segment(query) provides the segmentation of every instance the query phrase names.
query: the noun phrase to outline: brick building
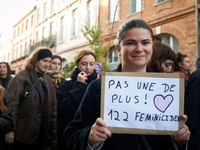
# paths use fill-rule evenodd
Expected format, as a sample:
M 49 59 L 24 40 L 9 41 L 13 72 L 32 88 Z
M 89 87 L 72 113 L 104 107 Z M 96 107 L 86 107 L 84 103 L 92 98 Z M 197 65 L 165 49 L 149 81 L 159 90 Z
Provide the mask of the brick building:
M 101 34 L 101 38 L 104 38 L 107 42 L 112 39 L 113 42 L 116 37 L 117 31 L 121 24 L 126 20 L 136 18 L 140 18 L 146 21 L 150 26 L 153 29 L 154 35 L 157 35 L 161 37 L 163 42 L 168 45 L 176 52 L 180 52 L 188 55 L 193 65 L 191 70 L 194 71 L 194 63 L 199 54 L 198 45 L 197 47 L 196 23 L 195 0 L 147 0 L 104 0 L 100 0 L 100 5 L 99 12 L 100 16 L 99 20 L 99 24 L 103 33 Z M 113 25 L 113 19 L 117 1 L 118 1 L 118 6 L 116 12 L 115 20 Z M 109 37 L 111 36 L 112 25 L 113 26 L 112 37 L 113 38 Z M 112 57 L 115 55 L 108 54 Z

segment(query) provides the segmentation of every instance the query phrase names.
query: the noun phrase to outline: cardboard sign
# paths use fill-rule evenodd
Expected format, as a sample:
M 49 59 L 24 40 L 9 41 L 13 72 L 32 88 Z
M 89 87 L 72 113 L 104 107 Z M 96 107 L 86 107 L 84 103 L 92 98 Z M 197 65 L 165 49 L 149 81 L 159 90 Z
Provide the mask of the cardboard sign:
M 101 117 L 105 122 L 109 130 L 113 133 L 143 134 L 168 135 L 174 134 L 176 132 L 183 126 L 183 120 L 178 118 L 183 115 L 184 111 L 184 77 L 182 74 L 166 73 L 142 73 L 120 72 L 108 72 L 102 73 L 101 88 Z

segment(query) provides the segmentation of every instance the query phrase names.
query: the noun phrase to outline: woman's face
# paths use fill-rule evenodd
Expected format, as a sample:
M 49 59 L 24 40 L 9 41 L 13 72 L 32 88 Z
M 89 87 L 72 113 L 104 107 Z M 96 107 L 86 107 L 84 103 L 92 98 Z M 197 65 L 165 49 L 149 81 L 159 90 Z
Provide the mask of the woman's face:
M 61 62 L 59 58 L 55 58 L 51 61 L 50 68 L 51 70 L 57 73 L 60 71 L 61 67 Z
M 82 71 L 83 71 L 88 75 L 92 74 L 95 68 L 96 62 L 94 56 L 90 54 L 91 55 L 86 55 L 82 57 L 77 65 L 77 66 L 81 72 Z
M 126 32 L 124 37 L 120 43 L 120 47 L 118 44 L 116 47 L 122 60 L 122 71 L 129 72 L 127 71 L 146 72 L 146 67 L 151 58 L 151 57 L 153 50 L 153 41 L 150 33 L 149 30 L 140 28 L 134 28 Z
M 0 75 L 6 75 L 7 73 L 7 68 L 6 64 L 2 63 L 1 65 L 0 63 Z
M 165 61 L 161 63 L 161 67 L 163 71 L 163 72 L 168 73 L 172 73 L 172 66 L 174 62 L 174 61 L 167 59 Z
M 50 65 L 52 58 L 51 57 L 47 57 L 43 59 L 42 59 L 37 62 L 36 63 L 35 70 L 40 73 L 42 73 L 46 72 Z

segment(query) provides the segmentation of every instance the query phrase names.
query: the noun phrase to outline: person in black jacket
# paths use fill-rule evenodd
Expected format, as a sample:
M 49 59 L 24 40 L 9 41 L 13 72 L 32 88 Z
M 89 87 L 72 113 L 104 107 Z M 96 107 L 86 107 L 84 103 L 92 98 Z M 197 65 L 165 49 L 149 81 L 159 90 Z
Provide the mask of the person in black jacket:
M 63 78 L 61 70 L 62 66 L 62 59 L 61 57 L 57 55 L 53 55 L 52 58 L 52 60 L 48 70 L 47 69 L 46 74 L 50 76 L 50 77 L 54 83 L 56 91 L 57 94 L 57 92 L 59 87 L 65 80 L 65 78 Z
M 195 136 L 193 136 L 197 145 L 197 150 L 200 150 L 200 116 L 200 108 L 199 110 L 200 104 L 200 93 L 199 89 L 200 81 L 200 68 L 193 72 L 190 78 L 187 86 L 185 90 L 185 102 L 186 114 L 187 114 L 189 119 L 194 127 L 194 129 L 196 132 Z
M 58 99 L 58 109 L 57 107 L 58 113 L 57 123 L 58 127 L 58 136 L 57 147 L 59 150 L 63 150 L 66 149 L 63 133 L 64 130 L 69 122 L 73 120 L 76 111 L 79 105 L 88 85 L 89 85 L 91 81 L 97 79 L 97 73 L 95 69 L 96 60 L 96 56 L 95 55 L 92 51 L 88 50 L 82 50 L 81 52 L 80 50 L 76 57 L 76 66 L 77 66 L 72 73 L 71 78 L 71 80 L 67 81 L 65 81 L 59 88 L 57 101 Z
M 8 133 L 13 130 L 13 122 L 10 116 L 10 103 L 8 94 L 6 89 L 1 86 L 0 87 L 0 149 L 3 150 L 7 150 L 9 149 L 9 145 L 6 145 L 12 143 L 4 136 Z
M 134 134 L 113 134 L 106 128 L 106 124 L 103 119 L 100 118 L 101 80 L 97 79 L 90 84 L 87 89 L 85 93 L 81 103 L 77 111 L 73 121 L 70 122 L 64 132 L 67 148 L 70 150 L 101 149 L 104 150 L 143 150 L 149 149 L 156 150 L 172 150 L 176 148 L 185 148 L 190 136 L 190 132 L 185 124 L 183 126 L 179 131 L 174 134 L 170 136 L 166 135 L 147 135 L 143 136 Z M 153 33 L 151 29 L 143 20 L 139 19 L 131 19 L 122 24 L 118 32 L 117 37 L 117 43 L 116 48 L 118 52 L 121 57 L 121 63 L 118 67 L 116 71 L 127 72 L 138 72 L 145 73 L 148 62 L 150 61 L 153 50 Z M 187 115 L 183 115 L 182 117 L 185 122 L 187 119 Z

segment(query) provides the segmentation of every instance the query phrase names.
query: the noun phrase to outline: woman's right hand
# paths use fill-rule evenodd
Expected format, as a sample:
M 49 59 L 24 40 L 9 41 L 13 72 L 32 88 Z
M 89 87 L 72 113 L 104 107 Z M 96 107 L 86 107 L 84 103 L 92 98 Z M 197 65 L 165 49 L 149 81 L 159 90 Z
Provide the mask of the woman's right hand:
M 14 142 L 14 131 L 11 131 L 5 135 L 5 142 L 8 144 L 12 145 Z
M 111 133 L 106 127 L 106 125 L 104 121 L 100 118 L 99 117 L 91 128 L 88 138 L 88 142 L 90 146 L 91 144 L 91 146 L 95 144 L 96 142 L 100 142 L 100 141 L 102 142 L 106 140 L 106 139 L 111 137 Z
M 87 74 L 83 71 L 81 71 L 78 75 L 77 77 L 77 81 L 85 83 L 85 80 L 87 80 Z

